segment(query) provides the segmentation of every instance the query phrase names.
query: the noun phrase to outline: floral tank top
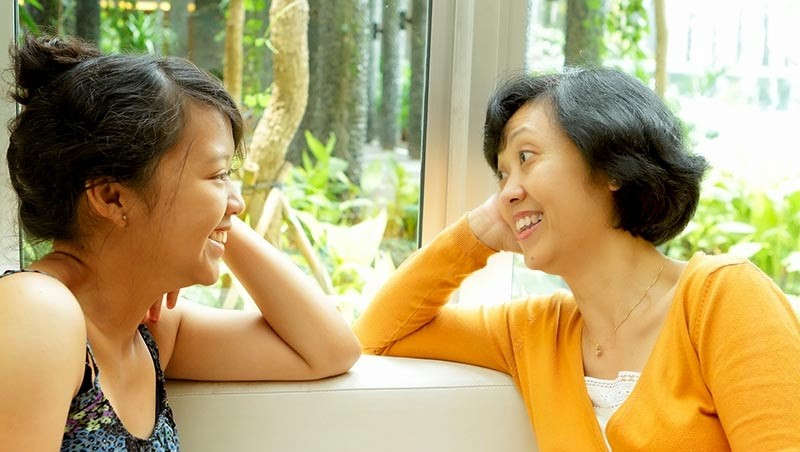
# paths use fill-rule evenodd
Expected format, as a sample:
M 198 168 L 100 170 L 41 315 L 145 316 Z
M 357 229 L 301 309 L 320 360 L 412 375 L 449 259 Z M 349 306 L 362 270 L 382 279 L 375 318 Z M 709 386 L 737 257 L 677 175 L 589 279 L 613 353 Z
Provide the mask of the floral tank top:
M 103 393 L 99 380 L 100 371 L 96 365 L 90 344 L 86 344 L 87 356 L 83 382 L 78 392 L 72 400 L 69 410 L 61 446 L 61 452 L 95 451 L 102 452 L 128 451 L 133 452 L 170 452 L 179 451 L 179 441 L 172 411 L 168 403 L 164 375 L 160 365 L 157 346 L 153 337 L 145 325 L 139 325 L 139 331 L 151 355 L 156 373 L 156 390 L 157 416 L 153 431 L 149 438 L 137 438 L 127 431 Z M 19 271 L 7 271 L 1 277 Z

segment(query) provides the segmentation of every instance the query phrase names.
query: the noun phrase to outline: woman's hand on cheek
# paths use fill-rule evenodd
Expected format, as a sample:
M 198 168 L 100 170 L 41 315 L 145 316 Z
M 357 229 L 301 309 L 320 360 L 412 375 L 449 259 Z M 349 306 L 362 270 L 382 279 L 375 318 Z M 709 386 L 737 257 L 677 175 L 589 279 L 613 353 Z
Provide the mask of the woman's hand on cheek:
M 499 196 L 495 194 L 490 197 L 480 206 L 468 213 L 467 219 L 471 229 L 478 239 L 487 246 L 495 250 L 502 251 L 510 251 L 520 253 L 521 249 L 511 228 L 502 217 Z

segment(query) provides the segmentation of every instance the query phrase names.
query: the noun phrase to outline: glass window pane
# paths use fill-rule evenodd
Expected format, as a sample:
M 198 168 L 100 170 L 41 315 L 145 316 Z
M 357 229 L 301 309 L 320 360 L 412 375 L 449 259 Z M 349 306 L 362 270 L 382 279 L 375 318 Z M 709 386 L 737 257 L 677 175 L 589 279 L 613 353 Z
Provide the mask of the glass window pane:
M 78 35 L 95 42 L 106 52 L 129 51 L 186 57 L 221 78 L 238 100 L 247 123 L 249 154 L 236 175 L 248 204 L 246 219 L 255 227 L 261 224 L 265 236 L 288 253 L 337 299 L 341 310 L 353 318 L 391 271 L 416 249 L 420 191 L 420 162 L 423 152 L 429 5 L 428 0 L 341 0 L 337 1 L 235 0 L 104 1 L 90 0 L 20 0 L 21 28 L 32 33 L 53 30 L 60 34 Z M 226 271 L 214 288 L 194 287 L 184 290 L 184 296 L 205 303 L 229 307 L 245 307 L 249 302 Z M 45 246 L 26 242 L 25 264 L 47 251 Z
M 792 149 L 792 131 L 800 119 L 800 70 L 800 50 L 794 44 L 800 37 L 800 6 L 793 1 L 732 2 L 719 0 L 698 2 L 688 0 L 631 2 L 609 0 L 605 10 L 596 10 L 600 2 L 579 2 L 600 27 L 577 27 L 581 33 L 566 34 L 571 19 L 566 0 L 529 0 L 527 68 L 532 71 L 558 71 L 570 58 L 580 57 L 595 63 L 616 67 L 634 75 L 657 91 L 683 120 L 692 147 L 712 163 L 695 217 L 683 234 L 662 247 L 669 256 L 686 260 L 698 249 L 709 253 L 732 252 L 746 255 L 790 294 L 800 294 L 800 154 Z M 522 293 L 528 285 L 524 283 L 514 290 Z M 595 58 L 594 48 L 601 49 Z

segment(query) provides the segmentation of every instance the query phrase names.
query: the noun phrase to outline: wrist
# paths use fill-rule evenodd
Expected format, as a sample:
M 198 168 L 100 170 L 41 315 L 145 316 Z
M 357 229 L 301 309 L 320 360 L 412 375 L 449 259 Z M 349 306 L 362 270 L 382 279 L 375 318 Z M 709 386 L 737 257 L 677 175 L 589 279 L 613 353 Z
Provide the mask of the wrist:
M 496 225 L 484 214 L 483 214 L 478 210 L 468 211 L 466 218 L 467 218 L 467 222 L 473 234 L 481 243 L 495 251 L 499 251 L 498 247 L 488 241 L 485 237 L 489 237 L 491 229 Z

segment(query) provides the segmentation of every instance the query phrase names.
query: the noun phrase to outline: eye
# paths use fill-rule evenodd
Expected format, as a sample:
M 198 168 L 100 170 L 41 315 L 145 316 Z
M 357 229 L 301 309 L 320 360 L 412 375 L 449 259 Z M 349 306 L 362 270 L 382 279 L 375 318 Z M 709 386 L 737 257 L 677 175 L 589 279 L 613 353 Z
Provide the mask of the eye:
M 233 170 L 232 169 L 228 169 L 223 172 L 215 176 L 215 179 L 222 180 L 229 180 Z
M 523 164 L 535 155 L 532 151 L 520 151 L 519 154 L 519 160 L 520 164 Z
M 498 183 L 502 183 L 508 176 L 509 175 L 505 172 L 499 170 L 495 172 L 495 176 L 498 182 Z

